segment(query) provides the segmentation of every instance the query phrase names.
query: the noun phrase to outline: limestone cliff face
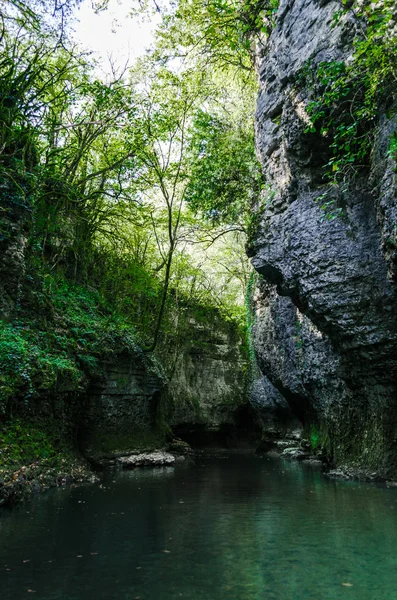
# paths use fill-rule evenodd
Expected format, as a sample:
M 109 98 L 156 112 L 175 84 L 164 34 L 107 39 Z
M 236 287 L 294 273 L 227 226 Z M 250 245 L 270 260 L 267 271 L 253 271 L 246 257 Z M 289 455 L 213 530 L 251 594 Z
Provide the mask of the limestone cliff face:
M 116 355 L 103 362 L 100 376 L 93 378 L 88 388 L 84 399 L 79 432 L 80 444 L 86 456 L 99 463 L 103 460 L 134 450 L 164 444 L 165 440 L 161 415 L 161 404 L 164 382 L 154 369 L 154 363 L 138 351 L 135 355 L 128 353 Z
M 262 433 L 262 438 L 258 449 L 272 449 L 275 441 L 279 439 L 284 440 L 291 437 L 295 437 L 302 429 L 302 424 L 284 397 L 268 378 L 260 372 L 257 377 L 253 380 L 250 386 L 250 403 L 258 417 L 259 422 Z
M 193 436 L 193 442 L 201 437 L 203 442 L 238 426 L 244 418 L 244 412 L 249 409 L 246 381 L 247 359 L 243 351 L 243 342 L 236 326 L 225 321 L 215 310 L 201 319 L 192 315 L 186 317 L 185 331 L 179 344 L 173 348 L 169 347 L 167 352 L 163 352 L 162 361 L 167 369 L 169 380 L 169 392 L 172 408 L 169 418 L 170 425 L 183 436 Z
M 164 380 L 155 371 L 155 361 L 141 353 L 114 356 L 103 363 L 102 376 L 92 380 L 87 390 L 80 430 L 80 437 L 86 456 L 99 463 L 138 448 L 164 447 L 172 432 L 195 445 L 205 445 L 209 443 L 232 443 L 245 435 L 260 436 L 260 421 L 250 404 L 246 386 L 247 358 L 243 349 L 243 340 L 235 325 L 226 321 L 215 311 L 209 310 L 199 317 L 194 310 L 180 318 L 179 328 L 161 346 L 158 357 L 165 370 Z
M 395 226 L 397 213 L 395 163 L 387 153 L 388 141 L 395 125 L 384 117 L 379 121 L 371 168 L 352 185 L 344 206 L 345 217 L 327 220 L 317 199 L 324 191 L 323 169 L 327 156 L 327 147 L 320 135 L 306 135 L 308 115 L 305 109 L 312 90 L 297 87 L 296 82 L 300 70 L 310 58 L 313 69 L 323 61 L 348 60 L 352 53 L 352 41 L 357 25 L 352 15 L 346 14 L 337 27 L 331 27 L 334 13 L 340 9 L 340 3 L 333 0 L 282 0 L 274 29 L 259 59 L 260 90 L 257 114 L 257 144 L 268 185 L 267 194 L 258 213 L 259 226 L 250 248 L 253 265 L 263 278 L 256 295 L 256 346 L 261 368 L 288 401 L 309 432 L 326 447 L 330 458 L 338 465 L 347 464 L 388 476 L 397 472 L 397 327 Z
M 92 381 L 87 391 L 80 431 L 80 436 L 87 455 L 97 461 L 140 447 L 163 446 L 166 441 L 165 431 L 175 434 L 195 446 L 248 444 L 255 445 L 261 441 L 277 439 L 300 427 L 298 419 L 294 415 L 285 399 L 266 377 L 261 376 L 251 383 L 248 359 L 241 334 L 235 324 L 226 321 L 217 311 L 208 309 L 199 319 L 193 310 L 182 318 L 179 335 L 162 344 L 159 356 L 167 377 L 163 381 L 153 370 L 153 363 L 142 355 L 118 355 L 104 363 L 102 376 Z M 268 323 L 265 328 L 268 333 Z

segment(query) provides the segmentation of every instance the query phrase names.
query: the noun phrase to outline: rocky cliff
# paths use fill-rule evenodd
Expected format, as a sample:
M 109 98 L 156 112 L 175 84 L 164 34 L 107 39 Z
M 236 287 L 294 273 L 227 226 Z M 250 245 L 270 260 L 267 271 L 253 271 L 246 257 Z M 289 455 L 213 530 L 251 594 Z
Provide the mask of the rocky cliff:
M 248 358 L 244 349 L 244 339 L 236 324 L 227 321 L 214 309 L 206 309 L 200 316 L 197 311 L 191 309 L 184 317 L 184 326 L 178 342 L 170 343 L 168 347 L 163 349 L 161 359 L 167 370 L 169 382 L 170 411 L 167 420 L 176 433 L 193 444 L 204 445 L 210 443 L 232 444 L 250 436 L 254 439 L 259 433 L 259 422 L 254 410 L 249 403 L 247 383 Z
M 359 26 L 353 13 L 347 11 L 335 25 L 334 16 L 342 7 L 336 0 L 281 0 L 274 28 L 258 59 L 260 86 L 257 114 L 257 144 L 267 183 L 266 194 L 257 209 L 258 226 L 250 245 L 253 266 L 263 276 L 256 293 L 255 343 L 261 368 L 287 400 L 304 425 L 314 447 L 323 446 L 333 464 L 352 466 L 357 470 L 389 476 L 397 474 L 397 328 L 395 227 L 397 213 L 395 164 L 387 149 L 395 124 L 383 115 L 376 124 L 376 140 L 371 156 L 371 164 L 350 182 L 348 193 L 332 188 L 336 206 L 342 208 L 335 218 L 328 219 L 318 199 L 331 190 L 324 179 L 323 167 L 329 155 L 327 140 L 319 133 L 309 133 L 307 106 L 314 96 L 310 85 L 296 84 L 308 64 L 314 73 L 321 63 L 335 61 L 348 63 L 351 59 L 353 38 Z
M 251 373 L 244 336 L 235 323 L 225 320 L 216 309 L 191 307 L 178 320 L 175 331 L 167 336 L 158 350 L 158 358 L 164 370 L 165 380 L 155 371 L 156 362 L 138 353 L 115 356 L 103 364 L 102 376 L 93 380 L 89 386 L 84 403 L 80 434 L 86 454 L 95 461 L 137 449 L 161 447 L 175 435 L 195 446 L 230 446 L 267 444 L 284 437 L 301 426 L 285 399 L 266 377 L 257 372 Z M 269 333 L 269 323 L 265 323 L 265 332 Z
M 82 403 L 82 414 L 79 426 L 79 444 L 85 455 L 91 460 L 100 464 L 119 455 L 123 455 L 141 448 L 155 448 L 165 445 L 166 439 L 161 402 L 164 389 L 164 382 L 153 361 L 149 359 L 140 351 L 134 354 L 126 353 L 117 355 L 103 362 L 100 376 L 94 377 L 89 384 L 85 398 Z

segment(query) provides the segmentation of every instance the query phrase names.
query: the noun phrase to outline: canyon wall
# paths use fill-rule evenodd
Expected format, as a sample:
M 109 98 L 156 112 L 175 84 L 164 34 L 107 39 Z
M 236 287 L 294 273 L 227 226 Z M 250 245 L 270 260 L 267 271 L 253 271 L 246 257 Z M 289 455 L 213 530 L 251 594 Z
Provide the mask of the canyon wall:
M 100 375 L 93 378 L 82 401 L 83 408 L 79 426 L 79 446 L 90 460 L 101 465 L 117 456 L 142 448 L 151 448 L 165 445 L 166 441 L 165 423 L 162 418 L 162 407 L 161 403 L 164 389 L 164 381 L 161 376 L 160 372 L 156 372 L 156 363 L 137 351 L 134 355 L 127 353 L 117 355 L 103 362 Z
M 314 97 L 309 85 L 296 84 L 308 63 L 314 72 L 322 62 L 351 60 L 353 39 L 359 26 L 354 15 L 348 11 L 335 26 L 334 14 L 341 8 L 340 2 L 323 0 L 281 0 L 272 34 L 258 56 L 260 87 L 256 120 L 258 149 L 267 182 L 264 196 L 257 206 L 257 228 L 250 241 L 249 250 L 255 268 L 261 276 L 255 296 L 256 313 L 255 344 L 261 369 L 283 395 L 302 422 L 315 447 L 321 446 L 335 465 L 353 468 L 359 472 L 391 476 L 397 474 L 397 355 L 396 240 L 397 212 L 395 162 L 386 149 L 396 124 L 383 115 L 376 125 L 376 140 L 371 156 L 371 166 L 363 170 L 350 185 L 348 194 L 334 188 L 335 205 L 344 208 L 336 218 L 328 219 L 318 197 L 331 191 L 324 179 L 324 165 L 329 157 L 329 148 L 321 133 L 308 133 L 307 105 Z
M 183 326 L 179 341 L 169 341 L 161 351 L 161 361 L 165 366 L 168 377 L 169 414 L 167 420 L 176 433 L 193 444 L 220 443 L 233 444 L 236 440 L 251 436 L 258 436 L 259 422 L 249 402 L 248 394 L 247 377 L 249 366 L 248 357 L 244 347 L 244 337 L 235 323 L 226 321 L 215 309 L 205 309 L 202 315 L 192 308 L 183 317 Z

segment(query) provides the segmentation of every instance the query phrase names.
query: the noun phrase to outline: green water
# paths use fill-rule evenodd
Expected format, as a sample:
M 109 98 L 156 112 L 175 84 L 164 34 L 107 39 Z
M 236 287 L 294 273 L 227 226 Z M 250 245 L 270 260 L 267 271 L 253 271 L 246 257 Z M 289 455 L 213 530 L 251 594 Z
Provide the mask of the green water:
M 350 482 L 333 482 L 298 464 L 250 455 L 203 456 L 195 466 L 132 471 L 109 475 L 102 484 L 49 493 L 11 511 L 0 511 L 0 600 L 31 598 L 47 600 L 209 600 L 397 600 L 397 490 Z

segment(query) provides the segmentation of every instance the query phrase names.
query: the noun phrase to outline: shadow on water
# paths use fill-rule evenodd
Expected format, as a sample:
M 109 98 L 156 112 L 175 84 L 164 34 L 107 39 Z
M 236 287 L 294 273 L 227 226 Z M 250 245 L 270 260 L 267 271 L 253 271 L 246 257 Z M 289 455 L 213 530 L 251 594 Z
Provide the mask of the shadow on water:
M 261 458 L 249 453 L 200 455 L 195 465 L 109 473 L 101 484 L 50 493 L 29 504 L 0 513 L 0 600 L 17 600 L 31 596 L 41 600 L 174 600 L 180 598 L 191 600 L 390 600 L 397 599 L 397 491 L 361 483 L 328 481 L 318 472 L 277 459 Z

